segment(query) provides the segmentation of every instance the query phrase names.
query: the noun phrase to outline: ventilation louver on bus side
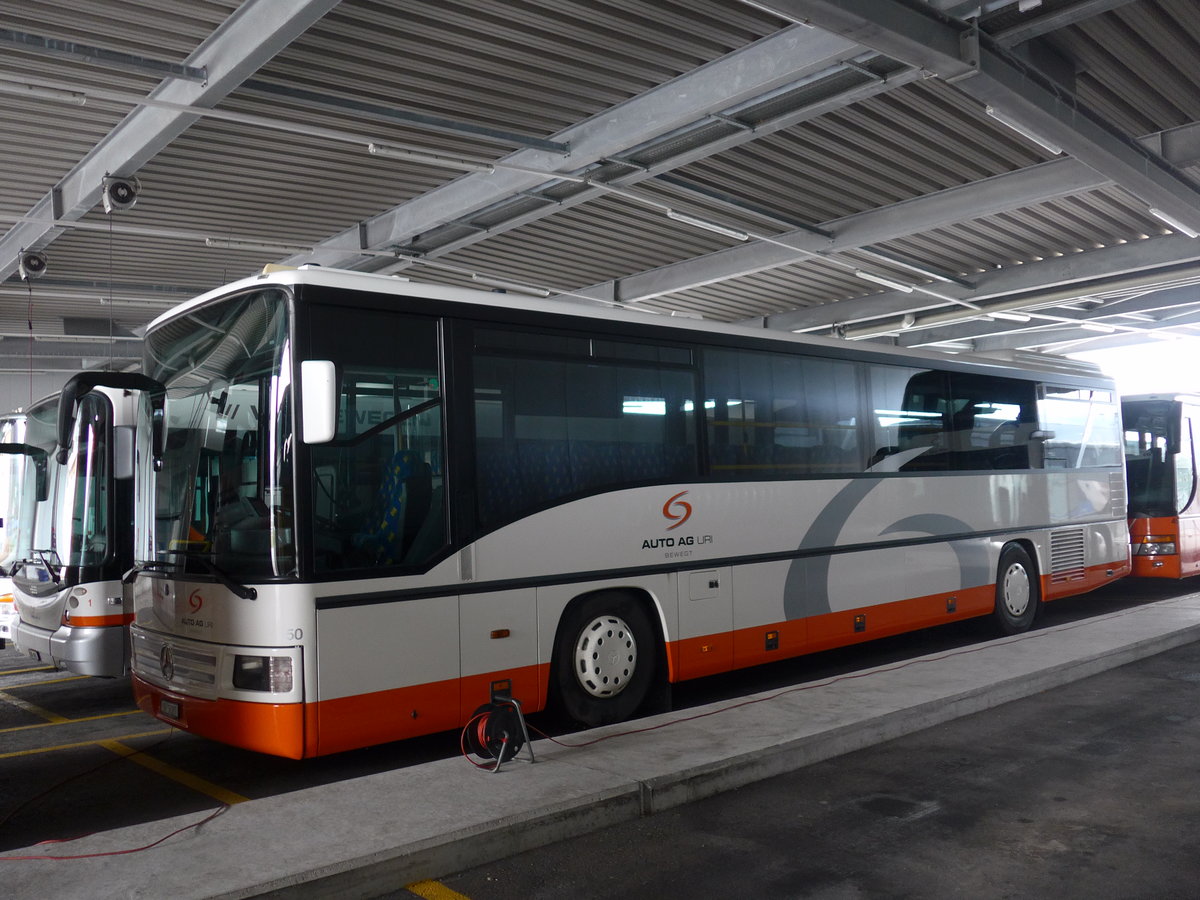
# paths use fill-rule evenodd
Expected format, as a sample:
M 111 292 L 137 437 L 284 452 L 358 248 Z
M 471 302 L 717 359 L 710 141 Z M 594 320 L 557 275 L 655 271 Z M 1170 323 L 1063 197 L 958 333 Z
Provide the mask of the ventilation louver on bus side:
M 1086 555 L 1085 534 L 1083 529 L 1067 529 L 1052 533 L 1050 540 L 1051 570 L 1051 582 L 1057 584 L 1086 578 Z

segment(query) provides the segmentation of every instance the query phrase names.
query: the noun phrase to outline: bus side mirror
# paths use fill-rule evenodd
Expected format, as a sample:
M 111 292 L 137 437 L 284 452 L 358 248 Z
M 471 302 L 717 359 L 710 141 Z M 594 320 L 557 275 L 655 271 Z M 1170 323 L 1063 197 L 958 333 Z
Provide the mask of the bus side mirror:
M 332 360 L 305 360 L 300 363 L 302 441 L 309 444 L 329 443 L 337 433 L 337 402 L 338 398 L 336 369 Z
M 1029 463 L 1031 468 L 1045 468 L 1045 442 L 1055 438 L 1055 432 L 1048 430 L 1035 430 L 1029 434 Z

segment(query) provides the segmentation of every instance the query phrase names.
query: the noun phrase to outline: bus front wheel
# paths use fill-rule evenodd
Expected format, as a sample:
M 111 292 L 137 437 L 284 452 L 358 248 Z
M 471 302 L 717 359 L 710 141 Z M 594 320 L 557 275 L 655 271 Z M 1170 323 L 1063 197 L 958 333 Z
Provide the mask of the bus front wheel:
M 1002 552 L 998 566 L 996 584 L 996 595 L 993 618 L 1002 633 L 1008 635 L 1024 632 L 1030 628 L 1036 616 L 1040 602 L 1040 585 L 1033 562 L 1027 552 L 1020 545 L 1010 544 Z
M 630 595 L 617 592 L 603 592 L 586 598 L 569 608 L 560 625 L 554 656 L 554 684 L 561 707 L 573 719 L 588 726 L 597 726 L 622 721 L 632 716 L 645 699 L 654 679 L 656 657 L 655 632 L 643 605 Z

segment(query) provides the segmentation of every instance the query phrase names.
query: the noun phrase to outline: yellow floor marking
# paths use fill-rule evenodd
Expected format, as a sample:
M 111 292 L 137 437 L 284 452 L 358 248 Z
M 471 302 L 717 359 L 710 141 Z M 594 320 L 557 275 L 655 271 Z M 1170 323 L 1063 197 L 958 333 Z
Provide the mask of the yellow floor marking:
M 125 716 L 141 713 L 140 709 L 124 711 L 70 719 L 60 722 L 43 722 L 0 729 L 0 734 L 50 727 L 67 724 L 93 721 L 101 719 Z
M 426 900 L 470 900 L 466 896 L 451 889 L 437 881 L 427 880 L 406 885 L 406 890 Z
M 91 676 L 78 675 L 58 679 L 30 681 L 17 685 L 9 685 L 6 689 L 13 689 L 34 686 L 38 686 L 58 684 L 87 679 L 91 678 Z
M 0 675 L 20 674 L 25 673 L 48 671 L 55 671 L 54 667 L 50 666 L 43 666 L 33 668 L 6 670 L 0 670 Z
M 32 755 L 91 746 L 101 746 L 106 742 L 100 739 L 96 739 L 52 746 L 5 753 L 0 753 L 0 759 Z M 170 734 L 175 729 L 167 728 L 125 735 L 121 736 L 122 741 L 138 738 Z
M 70 720 L 36 705 L 12 696 L 4 691 L 0 691 L 0 701 L 6 702 L 20 709 L 38 716 L 53 724 L 62 724 L 70 721 Z
M 249 798 L 242 796 L 126 746 L 118 741 L 97 741 L 100 746 L 120 755 L 128 757 L 129 760 L 177 782 L 226 804 L 232 805 L 243 802 L 247 802 Z

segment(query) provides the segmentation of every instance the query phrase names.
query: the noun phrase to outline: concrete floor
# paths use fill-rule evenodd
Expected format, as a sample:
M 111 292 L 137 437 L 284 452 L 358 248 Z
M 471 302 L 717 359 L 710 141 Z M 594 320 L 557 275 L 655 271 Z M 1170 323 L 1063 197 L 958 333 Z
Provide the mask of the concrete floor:
M 1192 643 L 1099 675 L 706 799 L 441 878 L 443 886 L 475 900 L 548 900 L 565 897 L 622 900 L 632 897 L 677 897 L 841 900 L 875 898 L 1195 898 L 1200 892 L 1200 856 L 1196 847 L 1200 807 L 1200 643 Z M 388 895 L 399 900 L 413 895 L 404 891 Z
M 120 897 L 380 896 L 424 879 L 441 878 L 539 847 L 625 823 L 658 828 L 663 816 L 675 809 L 717 841 L 724 815 L 694 804 L 719 794 L 772 788 L 817 765 L 836 766 L 814 786 L 832 790 L 838 757 L 962 718 L 1019 699 L 1066 685 L 1200 640 L 1200 595 L 1182 594 L 1000 640 L 971 644 L 755 695 L 536 744 L 538 763 L 514 762 L 496 775 L 477 771 L 460 758 L 444 759 L 254 800 L 107 830 L 69 842 L 0 852 L 0 877 L 7 896 L 73 898 Z M 1061 742 L 1042 736 L 1036 724 L 1019 727 L 1019 750 L 994 754 L 974 745 L 949 757 L 909 752 L 904 765 L 932 781 L 898 785 L 894 774 L 863 782 L 842 800 L 824 795 L 831 809 L 893 827 L 906 820 L 945 823 L 949 832 L 978 833 L 981 847 L 1007 846 L 1014 855 L 1055 852 L 1078 822 L 1069 791 L 1059 790 L 1030 810 L 1019 808 L 985 827 L 980 816 L 946 814 L 951 798 L 932 791 L 939 778 L 985 772 L 989 783 L 1011 771 L 1014 799 L 1027 754 Z M 787 828 L 751 811 L 733 817 L 785 835 L 789 865 L 805 862 L 799 874 L 834 893 L 813 896 L 883 896 L 891 882 L 868 881 L 831 855 L 833 842 L 812 853 L 810 837 L 834 821 L 814 819 L 812 803 L 792 811 Z M 869 868 L 889 855 L 914 862 L 910 885 L 921 884 L 921 869 L 951 877 L 950 868 L 970 869 L 961 853 L 889 850 L 886 828 L 875 841 L 840 841 Z M 763 883 L 798 897 L 797 873 L 775 860 L 763 872 Z M 633 880 L 632 852 L 591 858 L 593 866 Z M 1007 890 L 992 872 L 953 892 L 965 896 L 983 888 Z M 680 889 L 709 896 L 698 870 Z M 1111 738 L 1098 735 L 1083 742 L 1099 757 Z M 1101 830 L 1090 837 L 1097 857 L 1105 851 Z M 121 797 L 115 801 L 137 805 L 141 797 Z M 1064 812 L 1059 823 L 1046 810 Z M 1042 834 L 1041 822 L 1057 826 Z

